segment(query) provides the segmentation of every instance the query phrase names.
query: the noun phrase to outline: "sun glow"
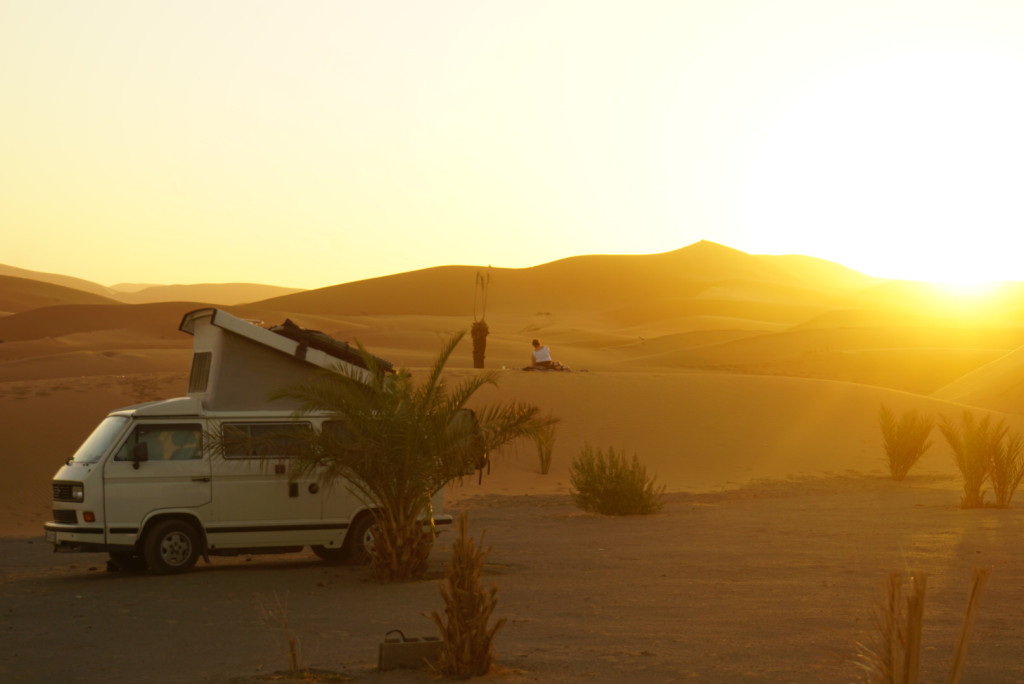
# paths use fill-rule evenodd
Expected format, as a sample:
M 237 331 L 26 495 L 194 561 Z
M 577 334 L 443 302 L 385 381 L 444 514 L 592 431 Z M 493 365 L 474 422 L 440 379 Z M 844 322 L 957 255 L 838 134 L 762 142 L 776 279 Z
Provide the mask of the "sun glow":
M 1018 255 L 1024 247 L 1024 205 L 1018 200 L 1024 169 L 1019 161 L 1024 155 L 1024 92 L 1007 86 L 1022 73 L 1022 59 L 966 49 L 918 51 L 909 54 L 892 54 L 850 68 L 836 77 L 808 88 L 777 121 L 762 146 L 751 176 L 748 219 L 765 240 L 801 244 L 803 252 L 841 263 L 874 276 L 947 283 L 951 291 L 977 294 L 989 290 L 998 279 L 1021 279 Z
M 1004 282 L 995 280 L 975 280 L 953 281 L 948 280 L 934 283 L 935 286 L 949 295 L 960 299 L 973 300 L 983 299 L 998 292 Z

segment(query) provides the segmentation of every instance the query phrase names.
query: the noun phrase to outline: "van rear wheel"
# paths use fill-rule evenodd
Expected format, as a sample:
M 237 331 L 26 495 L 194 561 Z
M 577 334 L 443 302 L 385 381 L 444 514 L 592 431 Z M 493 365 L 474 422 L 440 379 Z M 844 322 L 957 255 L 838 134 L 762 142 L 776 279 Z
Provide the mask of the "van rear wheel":
M 326 562 L 333 564 L 339 564 L 344 563 L 347 559 L 347 551 L 343 548 L 334 548 L 317 545 L 311 547 L 315 555 Z
M 181 520 L 167 520 L 156 524 L 144 539 L 144 556 L 149 568 L 156 572 L 167 574 L 187 571 L 194 566 L 200 554 L 200 542 L 198 534 L 193 526 Z

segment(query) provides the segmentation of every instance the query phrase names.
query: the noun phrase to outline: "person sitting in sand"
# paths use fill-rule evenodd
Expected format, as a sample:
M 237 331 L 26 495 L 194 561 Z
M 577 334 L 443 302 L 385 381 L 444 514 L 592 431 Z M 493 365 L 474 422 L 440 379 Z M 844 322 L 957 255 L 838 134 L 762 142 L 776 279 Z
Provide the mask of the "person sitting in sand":
M 531 362 L 531 367 L 535 369 L 556 370 L 569 370 L 569 368 L 556 361 L 553 360 L 549 349 L 546 345 L 541 345 L 538 339 L 532 341 L 533 348 Z

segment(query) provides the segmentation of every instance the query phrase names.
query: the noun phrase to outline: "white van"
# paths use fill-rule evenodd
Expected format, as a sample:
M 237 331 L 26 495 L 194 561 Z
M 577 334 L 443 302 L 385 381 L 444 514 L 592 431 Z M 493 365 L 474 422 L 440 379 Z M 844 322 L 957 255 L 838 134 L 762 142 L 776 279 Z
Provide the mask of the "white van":
M 290 408 L 269 408 L 265 401 L 266 382 L 279 383 L 293 371 L 307 375 L 311 365 L 325 367 L 336 364 L 338 356 L 322 359 L 290 329 L 287 337 L 210 308 L 187 314 L 180 329 L 196 336 L 189 396 L 122 408 L 110 413 L 53 478 L 53 521 L 45 524 L 46 539 L 59 551 L 109 552 L 113 563 L 123 569 L 169 573 L 189 570 L 200 556 L 292 552 L 309 546 L 324 560 L 362 562 L 368 558 L 372 513 L 343 483 L 322 487 L 315 478 L 289 479 L 289 473 L 300 431 L 330 429 L 330 420 L 322 415 L 297 417 Z M 432 525 L 449 526 L 453 518 L 442 513 L 443 491 L 434 496 Z M 234 378 L 247 387 L 229 386 Z M 268 347 L 279 356 L 262 354 Z

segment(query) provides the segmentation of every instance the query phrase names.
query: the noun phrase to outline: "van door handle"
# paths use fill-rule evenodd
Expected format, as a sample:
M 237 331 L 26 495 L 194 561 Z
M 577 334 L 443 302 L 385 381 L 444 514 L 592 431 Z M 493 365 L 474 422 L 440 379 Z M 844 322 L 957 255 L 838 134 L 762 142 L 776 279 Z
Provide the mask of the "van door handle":
M 210 477 L 197 477 L 192 479 L 193 482 L 208 482 L 212 481 Z

